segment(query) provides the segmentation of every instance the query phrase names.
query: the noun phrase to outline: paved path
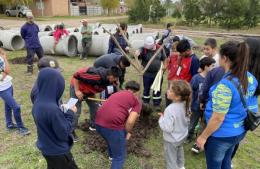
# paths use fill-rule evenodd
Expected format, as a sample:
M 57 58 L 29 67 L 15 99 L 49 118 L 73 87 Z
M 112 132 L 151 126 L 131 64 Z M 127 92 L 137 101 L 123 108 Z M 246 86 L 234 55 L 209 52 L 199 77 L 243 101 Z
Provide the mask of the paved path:
M 38 24 L 55 24 L 63 22 L 66 25 L 74 26 L 78 26 L 81 24 L 80 21 L 82 18 L 69 19 L 63 18 L 59 18 L 61 19 L 52 19 L 44 21 L 34 21 Z M 25 18 L 21 19 L 22 18 L 14 19 L 16 18 L 6 19 L 1 19 L 0 17 L 0 26 L 6 28 L 20 27 L 24 24 L 26 19 Z M 127 16 L 119 16 L 107 17 L 101 16 L 103 17 L 94 17 L 88 18 L 86 16 L 86 19 L 88 19 L 89 22 L 96 22 L 106 20 L 111 20 L 111 23 L 113 23 L 117 21 L 115 20 L 127 18 Z

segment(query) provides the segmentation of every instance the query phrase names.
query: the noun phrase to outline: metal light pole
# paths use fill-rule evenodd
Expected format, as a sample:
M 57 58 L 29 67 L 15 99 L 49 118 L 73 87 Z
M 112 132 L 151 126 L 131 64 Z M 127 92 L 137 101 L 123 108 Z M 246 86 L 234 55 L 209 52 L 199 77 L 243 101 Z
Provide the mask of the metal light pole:
M 44 1 L 40 0 L 41 8 L 41 16 L 45 16 L 44 15 L 43 2 Z

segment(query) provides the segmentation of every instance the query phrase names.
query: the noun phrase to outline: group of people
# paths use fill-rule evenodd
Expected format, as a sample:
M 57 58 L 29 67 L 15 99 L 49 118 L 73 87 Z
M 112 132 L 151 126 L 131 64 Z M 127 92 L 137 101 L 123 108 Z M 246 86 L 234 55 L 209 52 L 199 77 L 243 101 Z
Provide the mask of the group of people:
M 195 140 L 196 144 L 192 147 L 192 151 L 199 152 L 204 150 L 208 169 L 231 169 L 231 161 L 235 154 L 239 144 L 246 134 L 244 123 L 247 113 L 247 108 L 253 112 L 258 113 L 258 97 L 260 90 L 258 83 L 260 76 L 260 70 L 258 66 L 260 62 L 260 39 L 248 38 L 242 42 L 234 41 L 229 41 L 221 45 L 218 50 L 216 39 L 210 38 L 206 40 L 203 47 L 204 56 L 199 59 L 192 50 L 193 43 L 183 36 L 173 36 L 172 24 L 167 24 L 167 29 L 162 39 L 158 43 L 151 35 L 144 40 L 144 46 L 133 54 L 139 59 L 141 66 L 146 67 L 156 52 L 158 53 L 143 76 L 143 89 L 142 103 L 139 99 L 140 84 L 131 80 L 124 83 L 126 68 L 130 66 L 130 62 L 120 51 L 111 37 L 109 41 L 109 48 L 108 53 L 97 58 L 92 66 L 81 68 L 72 75 L 70 83 L 70 97 L 78 100 L 74 107 L 62 102 L 62 97 L 65 87 L 65 81 L 60 71 L 59 65 L 56 59 L 52 57 L 42 56 L 42 48 L 37 46 L 38 40 L 33 38 L 39 28 L 32 23 L 29 15 L 28 22 L 22 29 L 26 35 L 26 30 L 31 29 L 32 38 L 26 41 L 27 52 L 31 57 L 36 51 L 40 59 L 38 63 L 39 74 L 31 92 L 31 99 L 33 104 L 32 113 L 37 129 L 37 146 L 46 160 L 49 169 L 71 169 L 78 168 L 70 151 L 73 143 L 79 140 L 76 131 L 83 101 L 87 103 L 89 110 L 89 130 L 98 132 L 105 140 L 108 146 L 108 154 L 111 161 L 111 169 L 122 169 L 126 158 L 126 143 L 131 137 L 134 125 L 140 115 L 142 104 L 150 104 L 152 85 L 157 79 L 157 75 L 160 71 L 167 72 L 168 87 L 166 94 L 166 107 L 164 112 L 161 103 L 161 88 L 157 91 L 152 91 L 153 106 L 159 115 L 159 126 L 163 133 L 166 169 L 184 169 L 185 165 L 183 145 L 186 142 L 193 142 L 195 129 L 199 122 L 204 129 Z M 6 126 L 8 130 L 19 129 L 19 134 L 26 135 L 30 133 L 22 123 L 20 106 L 16 103 L 13 97 L 12 79 L 9 75 L 10 71 L 5 52 L 0 50 L 0 68 L 1 72 L 0 91 L 0 96 L 5 103 Z M 127 31 L 127 24 L 120 24 L 120 29 L 116 32 L 115 37 L 124 51 L 129 53 L 129 48 L 124 36 Z M 86 27 L 81 30 L 84 37 L 82 41 L 88 46 L 91 42 L 91 30 Z M 239 94 L 241 89 L 247 104 L 246 109 Z M 160 45 L 165 45 L 164 51 L 158 52 Z M 12 110 L 17 124 L 12 122 Z M 163 84 L 163 78 L 159 78 L 159 85 Z M 97 93 L 101 93 L 101 99 L 96 98 Z M 87 25 L 87 21 L 83 20 L 83 24 Z M 82 58 L 86 58 L 86 52 Z

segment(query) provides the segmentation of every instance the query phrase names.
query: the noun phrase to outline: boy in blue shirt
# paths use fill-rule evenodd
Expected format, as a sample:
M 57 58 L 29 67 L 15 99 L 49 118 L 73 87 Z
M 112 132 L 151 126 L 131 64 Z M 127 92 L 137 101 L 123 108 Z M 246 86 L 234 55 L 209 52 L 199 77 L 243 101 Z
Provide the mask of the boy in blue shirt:
M 213 58 L 209 57 L 206 57 L 200 60 L 200 68 L 202 71 L 198 74 L 193 77 L 190 83 L 193 91 L 192 97 L 191 110 L 192 114 L 190 120 L 189 132 L 188 135 L 187 140 L 189 143 L 192 139 L 194 132 L 196 126 L 199 120 L 199 119 L 202 115 L 199 104 L 199 95 L 201 94 L 202 90 L 202 85 L 204 81 L 206 76 L 210 70 L 214 68 L 216 62 Z

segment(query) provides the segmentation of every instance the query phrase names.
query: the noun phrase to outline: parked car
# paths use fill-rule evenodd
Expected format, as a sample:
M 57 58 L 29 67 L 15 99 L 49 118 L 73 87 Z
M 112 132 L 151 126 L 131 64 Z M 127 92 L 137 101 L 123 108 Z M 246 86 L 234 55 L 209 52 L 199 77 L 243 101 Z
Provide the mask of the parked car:
M 6 10 L 5 13 L 7 16 L 14 16 L 25 17 L 27 13 L 32 13 L 32 12 L 28 7 L 24 6 L 15 6 L 11 8 Z

